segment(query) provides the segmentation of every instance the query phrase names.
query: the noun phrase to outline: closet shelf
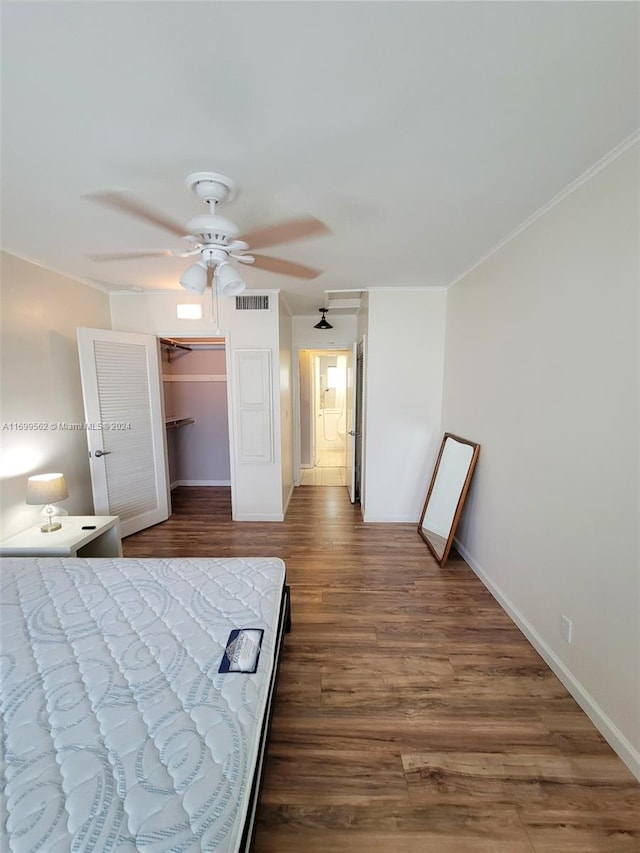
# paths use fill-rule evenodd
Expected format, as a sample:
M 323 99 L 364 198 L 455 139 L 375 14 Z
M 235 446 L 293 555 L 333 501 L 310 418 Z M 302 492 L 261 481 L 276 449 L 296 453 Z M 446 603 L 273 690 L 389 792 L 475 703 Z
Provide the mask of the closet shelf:
M 190 417 L 185 417 L 181 418 L 165 418 L 165 425 L 167 429 L 177 428 L 180 427 L 195 423 L 195 419 Z

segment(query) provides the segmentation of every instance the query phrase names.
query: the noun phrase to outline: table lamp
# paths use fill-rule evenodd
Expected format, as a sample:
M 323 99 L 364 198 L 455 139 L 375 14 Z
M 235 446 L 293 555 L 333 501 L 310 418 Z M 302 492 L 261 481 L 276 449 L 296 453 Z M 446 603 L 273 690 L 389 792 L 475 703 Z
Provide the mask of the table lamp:
M 38 505 L 45 504 L 44 514 L 48 516 L 47 523 L 40 527 L 42 532 L 50 532 L 61 529 L 62 525 L 59 521 L 53 522 L 52 518 L 57 510 L 51 504 L 65 499 L 69 496 L 63 473 L 48 473 L 29 477 L 27 483 L 27 495 L 26 504 L 31 505 Z

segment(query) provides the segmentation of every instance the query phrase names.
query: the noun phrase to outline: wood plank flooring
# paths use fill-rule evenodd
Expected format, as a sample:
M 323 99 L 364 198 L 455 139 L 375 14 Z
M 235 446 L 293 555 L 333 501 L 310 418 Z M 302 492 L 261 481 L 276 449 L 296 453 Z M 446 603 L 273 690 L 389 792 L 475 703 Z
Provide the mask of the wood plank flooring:
M 125 556 L 279 556 L 285 560 L 292 593 L 293 630 L 286 638 L 255 843 L 255 853 L 569 853 L 623 853 L 640 850 L 640 785 L 465 563 L 455 554 L 445 569 L 439 569 L 414 525 L 363 524 L 358 506 L 350 506 L 345 487 L 309 486 L 296 489 L 284 523 L 232 523 L 229 489 L 184 487 L 174 491 L 172 519 L 124 540 Z

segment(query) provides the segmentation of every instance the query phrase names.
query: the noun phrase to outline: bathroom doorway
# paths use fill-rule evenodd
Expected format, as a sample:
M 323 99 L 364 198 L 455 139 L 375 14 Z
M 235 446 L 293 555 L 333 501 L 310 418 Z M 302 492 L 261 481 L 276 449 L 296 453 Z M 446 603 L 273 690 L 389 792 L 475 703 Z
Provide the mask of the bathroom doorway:
M 304 349 L 299 351 L 300 401 L 300 485 L 347 485 L 347 377 L 349 350 L 318 350 Z

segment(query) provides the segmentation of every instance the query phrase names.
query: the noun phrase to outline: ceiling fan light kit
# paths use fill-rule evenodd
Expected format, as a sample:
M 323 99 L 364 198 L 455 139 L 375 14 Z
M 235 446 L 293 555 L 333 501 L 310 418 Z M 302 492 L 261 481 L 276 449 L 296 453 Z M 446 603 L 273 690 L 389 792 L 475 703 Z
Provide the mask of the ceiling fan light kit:
M 217 268 L 216 273 L 218 291 L 221 296 L 235 296 L 242 292 L 246 286 L 245 282 L 229 263 L 226 261 L 219 264 Z
M 269 256 L 252 254 L 248 251 L 251 243 L 260 248 L 329 232 L 327 226 L 310 215 L 258 229 L 240 236 L 240 229 L 230 220 L 216 213 L 216 205 L 231 200 L 237 195 L 237 187 L 230 178 L 215 172 L 196 172 L 186 177 L 186 185 L 209 207 L 209 212 L 190 218 L 183 227 L 122 191 L 108 190 L 90 194 L 91 199 L 164 229 L 187 240 L 190 247 L 186 250 L 166 250 L 154 252 L 133 252 L 91 256 L 95 261 L 122 260 L 154 256 L 182 256 L 200 255 L 200 260 L 188 267 L 180 277 L 179 283 L 185 290 L 202 295 L 208 284 L 215 277 L 219 293 L 223 296 L 233 296 L 245 289 L 246 284 L 230 263 L 231 260 L 278 274 L 310 279 L 320 276 L 320 271 L 300 264 Z
M 205 263 L 199 261 L 186 269 L 179 280 L 179 284 L 186 290 L 190 292 L 202 295 L 207 285 L 207 267 Z

